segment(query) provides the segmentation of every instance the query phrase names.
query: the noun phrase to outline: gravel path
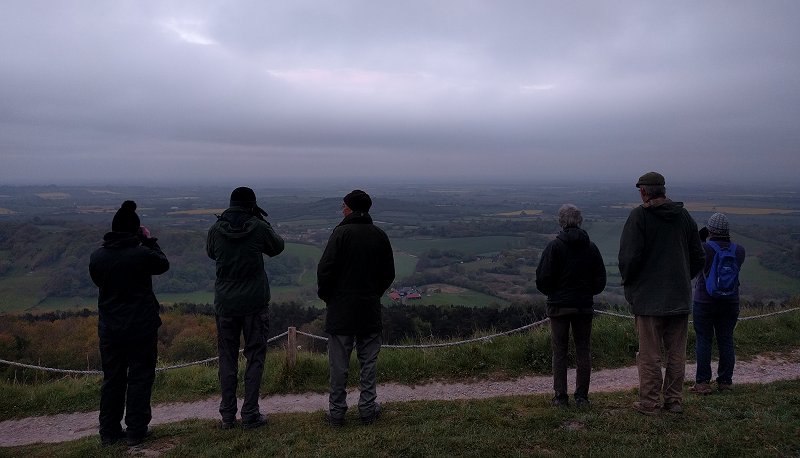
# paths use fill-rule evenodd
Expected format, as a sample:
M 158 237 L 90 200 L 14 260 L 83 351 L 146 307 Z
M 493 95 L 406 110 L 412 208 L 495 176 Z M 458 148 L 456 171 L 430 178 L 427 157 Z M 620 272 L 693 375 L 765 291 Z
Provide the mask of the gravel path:
M 497 381 L 488 380 L 457 383 L 444 383 L 436 382 L 413 386 L 401 385 L 392 383 L 380 384 L 378 388 L 379 400 L 384 403 L 424 400 L 478 399 L 512 395 L 547 394 L 552 393 L 552 378 L 548 376 L 528 376 L 517 379 Z M 98 433 L 98 411 L 88 412 L 26 418 L 0 422 L 0 447 L 5 447 L 39 443 L 52 443 L 69 441 Z M 735 372 L 735 383 L 766 383 L 800 378 L 800 350 L 781 357 L 760 356 L 748 361 L 738 361 Z M 154 405 L 152 425 L 175 422 L 191 418 L 218 419 L 218 397 L 196 402 Z M 265 413 L 314 412 L 327 408 L 327 394 L 305 393 L 262 397 L 261 406 Z M 639 385 L 636 367 L 624 368 L 599 370 L 592 373 L 591 392 L 607 392 L 634 388 Z M 348 404 L 356 406 L 358 395 L 357 391 L 348 391 Z M 690 380 L 696 368 L 691 363 L 687 368 L 687 376 Z M 575 371 L 571 369 L 568 374 L 570 386 L 574 386 Z

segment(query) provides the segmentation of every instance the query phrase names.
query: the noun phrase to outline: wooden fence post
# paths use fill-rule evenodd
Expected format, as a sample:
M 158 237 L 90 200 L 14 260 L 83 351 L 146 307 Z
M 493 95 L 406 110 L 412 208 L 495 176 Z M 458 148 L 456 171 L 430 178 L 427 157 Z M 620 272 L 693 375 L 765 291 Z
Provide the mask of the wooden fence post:
M 286 351 L 287 351 L 287 365 L 289 369 L 294 369 L 296 362 L 297 353 L 296 334 L 296 327 L 288 327 L 288 339 Z

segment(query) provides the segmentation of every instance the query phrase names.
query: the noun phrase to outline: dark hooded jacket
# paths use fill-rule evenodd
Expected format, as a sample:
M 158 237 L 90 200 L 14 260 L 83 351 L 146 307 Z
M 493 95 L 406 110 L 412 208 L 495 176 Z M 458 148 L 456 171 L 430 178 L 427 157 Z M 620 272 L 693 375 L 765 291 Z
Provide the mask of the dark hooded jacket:
M 606 271 L 603 260 L 598 248 L 590 239 L 586 231 L 577 227 L 567 227 L 560 232 L 555 239 L 548 244 L 542 254 L 536 272 L 536 285 L 538 290 L 547 296 L 547 316 L 557 316 L 576 313 L 593 313 L 593 296 L 602 292 L 606 284 Z
M 163 274 L 169 269 L 169 262 L 154 239 L 145 239 L 143 243 L 139 236 L 125 232 L 109 232 L 104 237 L 103 246 L 92 253 L 89 266 L 90 275 L 94 283 L 99 287 L 98 306 L 99 313 L 98 332 L 101 340 L 115 340 L 120 341 L 136 339 L 148 334 L 156 332 L 161 323 L 159 316 L 159 304 L 153 291 L 151 276 Z
M 381 297 L 393 282 L 395 275 L 392 247 L 388 238 L 384 231 L 374 225 L 369 214 L 365 212 L 354 212 L 344 218 L 331 235 L 318 266 L 317 274 L 319 298 L 326 302 L 327 307 L 326 332 L 333 335 L 358 335 L 382 331 Z
M 631 305 L 634 315 L 657 316 L 689 314 L 692 298 L 691 281 L 703 268 L 705 257 L 695 222 L 681 203 L 664 198 L 655 199 L 632 210 L 624 226 L 620 241 L 619 266 L 626 299 Z
M 243 316 L 261 312 L 267 307 L 271 297 L 267 275 L 264 268 L 263 253 L 273 258 L 284 250 L 284 241 L 272 228 L 268 222 L 255 216 L 251 211 L 242 207 L 231 207 L 218 217 L 218 221 L 209 229 L 206 244 L 207 255 L 216 262 L 215 297 L 214 301 L 216 314 L 222 316 Z

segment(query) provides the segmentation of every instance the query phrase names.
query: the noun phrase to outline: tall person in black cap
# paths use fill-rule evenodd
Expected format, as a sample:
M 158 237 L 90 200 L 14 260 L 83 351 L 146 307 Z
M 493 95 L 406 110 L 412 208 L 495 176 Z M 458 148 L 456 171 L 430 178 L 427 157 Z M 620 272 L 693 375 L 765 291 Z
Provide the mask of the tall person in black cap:
M 386 234 L 374 224 L 369 213 L 372 203 L 370 196 L 365 191 L 355 190 L 343 197 L 342 209 L 343 219 L 332 233 L 319 263 L 317 274 L 319 298 L 325 301 L 327 308 L 326 331 L 330 336 L 328 343 L 330 386 L 328 421 L 331 426 L 343 426 L 347 409 L 346 390 L 350 357 L 355 345 L 360 368 L 360 396 L 358 404 L 360 420 L 365 424 L 371 424 L 380 416 L 381 408 L 377 402 L 376 379 L 378 354 L 380 350 L 382 325 L 381 298 L 394 280 L 395 273 L 392 247 Z
M 231 193 L 229 209 L 225 210 L 208 232 L 206 247 L 207 255 L 216 262 L 215 305 L 219 360 L 219 377 L 221 388 L 221 400 L 219 410 L 222 418 L 220 426 L 223 430 L 236 427 L 238 368 L 238 359 L 240 336 L 244 336 L 244 355 L 247 361 L 244 378 L 244 399 L 241 409 L 242 428 L 250 430 L 267 424 L 267 417 L 260 412 L 259 403 L 260 386 L 263 374 L 269 325 L 268 316 L 268 306 L 270 299 L 270 287 L 264 267 L 263 253 L 273 258 L 284 250 L 284 241 L 266 220 L 267 213 L 259 207 L 253 190 L 246 187 L 238 187 Z
M 691 281 L 703 268 L 705 257 L 696 224 L 681 202 L 674 202 L 666 197 L 665 178 L 657 172 L 648 172 L 639 178 L 636 184 L 642 204 L 632 210 L 623 228 L 620 241 L 619 265 L 625 296 L 634 314 L 639 346 L 636 358 L 639 377 L 639 400 L 633 403 L 634 410 L 646 415 L 656 415 L 662 410 L 671 413 L 683 413 L 682 392 L 685 373 L 688 318 L 692 303 Z M 667 368 L 662 377 L 662 365 Z
M 98 324 L 99 344 L 103 374 L 99 419 L 102 445 L 111 445 L 126 439 L 129 446 L 139 444 L 148 433 L 148 425 L 152 418 L 150 402 L 157 358 L 157 331 L 160 325 L 159 304 L 153 292 L 151 275 L 159 275 L 169 270 L 169 262 L 148 229 L 140 225 L 135 202 L 125 201 L 112 219 L 112 231 L 105 235 L 102 247 L 91 253 L 89 269 L 92 280 L 99 288 L 98 304 L 99 316 Z M 121 425 L 124 413 L 127 431 L 123 433 Z

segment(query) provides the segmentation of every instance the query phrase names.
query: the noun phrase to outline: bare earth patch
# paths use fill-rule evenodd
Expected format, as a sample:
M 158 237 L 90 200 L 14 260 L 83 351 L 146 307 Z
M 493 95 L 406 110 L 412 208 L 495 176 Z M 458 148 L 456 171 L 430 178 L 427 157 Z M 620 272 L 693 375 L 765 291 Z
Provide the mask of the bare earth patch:
M 552 376 L 528 376 L 512 380 L 486 380 L 462 382 L 433 382 L 415 386 L 388 383 L 379 385 L 378 390 L 379 399 L 382 403 L 401 402 L 416 400 L 450 400 L 479 399 L 517 395 L 548 394 L 552 392 Z M 68 441 L 98 434 L 98 411 L 25 418 L 0 422 L 0 447 L 16 446 L 37 443 L 52 443 Z M 759 356 L 749 361 L 737 361 L 734 377 L 735 384 L 769 383 L 780 380 L 791 380 L 800 378 L 800 349 L 789 354 L 776 356 L 771 355 Z M 219 419 L 218 406 L 219 401 L 217 397 L 196 402 L 163 404 L 154 406 L 151 426 L 195 418 L 202 419 Z M 266 414 L 321 411 L 327 408 L 327 393 L 304 393 L 270 396 L 261 399 L 262 409 Z M 590 392 L 608 392 L 632 389 L 638 386 L 637 367 L 614 368 L 593 371 Z M 348 393 L 348 404 L 357 405 L 358 392 L 351 389 Z M 695 371 L 695 364 L 688 364 L 686 370 L 687 380 L 691 380 Z M 575 370 L 570 368 L 568 376 L 570 386 L 574 386 Z M 569 429 L 577 425 L 563 425 Z

